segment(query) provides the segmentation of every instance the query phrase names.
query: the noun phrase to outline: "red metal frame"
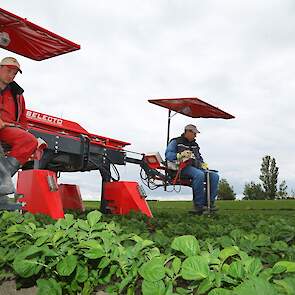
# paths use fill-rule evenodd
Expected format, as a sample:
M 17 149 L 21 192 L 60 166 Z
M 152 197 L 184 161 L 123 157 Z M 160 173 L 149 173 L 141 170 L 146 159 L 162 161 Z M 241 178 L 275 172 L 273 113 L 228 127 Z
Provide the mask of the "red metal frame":
M 56 173 L 52 171 L 46 170 L 27 170 L 18 172 L 17 187 L 17 193 L 22 195 L 23 193 L 24 197 L 17 200 L 25 203 L 23 210 L 30 212 L 34 214 L 39 213 L 45 214 L 55 219 L 63 218 L 64 214 L 62 202 L 58 188 Z
M 39 61 L 76 50 L 80 49 L 80 45 L 74 43 L 66 39 L 1 8 L 0 9 L 0 47 L 26 57 Z M 26 203 L 23 209 L 33 213 L 41 213 L 46 214 L 55 219 L 62 218 L 64 215 L 63 208 L 79 209 L 84 210 L 79 189 L 76 185 L 72 185 L 64 184 L 58 185 L 57 180 L 56 173 L 48 170 L 39 170 L 33 169 L 19 172 L 17 183 L 17 192 L 25 196 L 18 200 Z M 27 110 L 26 116 L 28 120 L 29 130 L 50 134 L 59 135 L 81 142 L 81 135 L 85 135 L 89 140 L 92 145 L 98 145 L 108 149 L 120 151 L 130 143 L 90 133 L 80 125 L 78 123 L 53 116 L 30 110 Z M 124 213 L 128 209 L 141 210 L 150 217 L 151 213 L 144 199 L 140 195 L 137 186 L 125 185 L 126 191 L 124 196 L 129 197 L 128 206 L 125 205 L 117 209 L 121 212 L 124 208 Z M 40 161 L 40 154 L 38 154 L 38 158 Z M 132 191 L 128 188 L 132 186 Z M 116 198 L 116 194 L 111 196 Z M 115 183 L 112 188 L 117 186 Z
M 81 211 L 85 211 L 85 207 L 82 200 L 79 186 L 72 184 L 59 184 L 59 191 L 63 207 L 63 209 L 68 209 Z
M 82 134 L 87 136 L 92 144 L 98 145 L 114 149 L 118 149 L 120 150 L 124 147 L 131 144 L 130 143 L 90 133 L 80 125 L 78 123 L 68 120 L 56 117 L 42 113 L 33 111 L 31 110 L 27 110 L 26 116 L 28 120 L 29 126 L 30 129 L 41 130 L 47 132 L 45 133 L 50 133 L 54 134 L 59 133 L 66 136 L 71 137 L 77 137 Z
M 129 214 L 131 211 L 140 212 L 144 214 L 149 217 L 153 217 L 149 207 L 143 195 L 137 182 L 123 181 L 119 181 L 115 182 L 105 182 L 103 187 L 104 191 L 104 199 L 108 202 L 108 207 L 113 214 L 118 214 L 122 215 Z

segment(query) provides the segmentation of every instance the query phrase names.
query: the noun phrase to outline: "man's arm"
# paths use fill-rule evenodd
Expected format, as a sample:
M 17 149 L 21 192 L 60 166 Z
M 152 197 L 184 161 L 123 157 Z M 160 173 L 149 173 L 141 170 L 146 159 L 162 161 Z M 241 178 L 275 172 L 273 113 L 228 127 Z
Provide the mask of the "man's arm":
M 177 145 L 176 140 L 171 140 L 166 149 L 165 154 L 166 160 L 171 161 L 175 161 L 177 158 Z
M 201 154 L 199 145 L 197 143 L 198 147 L 198 155 L 199 153 L 198 158 L 197 160 L 202 163 L 204 163 L 205 162 Z
M 200 162 L 204 163 L 205 162 L 202 156 L 201 155 L 200 153 Z
M 198 158 L 199 162 L 199 165 L 201 169 L 207 170 L 209 169 L 208 165 L 204 160 L 200 152 L 200 147 L 199 149 L 199 160 Z
M 27 129 L 28 127 L 28 120 L 26 116 L 26 108 L 25 101 L 23 95 L 20 96 L 21 110 L 23 112 L 21 112 L 19 120 L 19 123 L 22 128 Z

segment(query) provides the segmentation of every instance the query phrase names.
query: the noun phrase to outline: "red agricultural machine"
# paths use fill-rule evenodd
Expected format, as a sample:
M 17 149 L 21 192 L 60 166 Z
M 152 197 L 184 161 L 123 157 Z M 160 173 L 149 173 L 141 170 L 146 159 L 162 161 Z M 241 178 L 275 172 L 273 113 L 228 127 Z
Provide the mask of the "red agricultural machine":
M 125 165 L 129 162 L 141 166 L 141 178 L 149 188 L 165 187 L 176 184 L 175 175 L 169 170 L 159 154 L 146 155 L 142 154 L 141 158 L 129 158 L 124 148 L 131 143 L 90 133 L 78 124 L 71 121 L 27 109 L 27 116 L 29 123 L 29 131 L 38 138 L 42 139 L 40 147 L 32 160 L 26 163 L 18 173 L 17 192 L 24 197 L 18 200 L 25 203 L 23 209 L 33 213 L 44 213 L 56 219 L 64 217 L 64 209 L 77 209 L 84 210 L 78 185 L 58 184 L 58 175 L 62 172 L 70 172 L 99 170 L 102 178 L 101 203 L 101 209 L 102 213 L 127 214 L 131 210 L 140 211 L 151 218 L 152 214 L 145 199 L 146 195 L 141 186 L 135 182 L 120 181 L 118 173 L 115 178 L 111 171 L 117 172 L 116 165 Z M 0 8 L 0 47 L 31 59 L 39 61 L 80 49 L 80 46 L 7 11 Z M 195 118 L 220 118 L 229 119 L 234 117 L 207 103 L 196 98 L 179 98 L 177 99 L 167 99 L 149 100 L 149 102 L 168 109 L 168 128 L 167 143 L 169 140 L 171 111 Z M 178 180 L 178 184 L 189 185 L 188 183 Z

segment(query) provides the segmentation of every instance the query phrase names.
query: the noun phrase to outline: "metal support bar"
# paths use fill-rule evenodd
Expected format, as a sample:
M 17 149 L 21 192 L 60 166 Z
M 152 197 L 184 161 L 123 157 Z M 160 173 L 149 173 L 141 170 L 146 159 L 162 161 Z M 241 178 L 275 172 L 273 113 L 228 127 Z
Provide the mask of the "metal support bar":
M 104 157 L 103 160 L 102 165 L 99 170 L 102 178 L 101 197 L 101 201 L 100 208 L 101 212 L 105 214 L 110 213 L 108 207 L 108 203 L 106 199 L 105 201 L 104 194 L 104 190 L 105 182 L 110 182 L 111 180 L 110 164 Z
M 206 188 L 207 202 L 207 206 L 210 211 L 211 206 L 211 202 L 210 195 L 211 195 L 210 188 L 210 172 L 208 171 L 204 172 L 206 173 Z
M 171 111 L 169 108 L 168 113 L 168 117 L 167 132 L 167 138 L 166 147 L 168 146 L 170 138 L 170 131 L 171 115 Z M 165 176 L 164 187 L 164 191 L 167 191 L 167 184 L 166 180 L 168 175 L 167 176 L 167 171 L 165 171 Z M 167 160 L 165 160 L 165 165 L 167 168 Z
M 135 164 L 141 165 L 143 161 L 143 159 L 139 159 L 127 157 L 125 157 L 125 162 Z
M 80 135 L 81 145 L 81 153 L 80 151 L 81 157 L 81 171 L 86 171 L 87 168 L 90 155 L 90 140 L 87 136 L 83 135 Z
M 167 143 L 166 145 L 167 147 L 170 139 L 170 129 L 171 115 L 171 111 L 169 108 L 168 113 L 168 119 L 167 134 Z

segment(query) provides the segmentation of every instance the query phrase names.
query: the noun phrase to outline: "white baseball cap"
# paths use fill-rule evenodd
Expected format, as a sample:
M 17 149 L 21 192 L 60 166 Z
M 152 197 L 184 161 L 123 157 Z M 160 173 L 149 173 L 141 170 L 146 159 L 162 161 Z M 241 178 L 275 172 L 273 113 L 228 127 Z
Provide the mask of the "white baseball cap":
M 19 62 L 15 58 L 11 57 L 6 57 L 2 59 L 0 63 L 0 66 L 9 66 L 16 67 L 21 74 L 22 72 L 22 70 L 21 70 Z
M 189 130 L 195 133 L 200 133 L 200 132 L 195 125 L 191 124 L 185 126 L 185 131 L 188 130 Z

